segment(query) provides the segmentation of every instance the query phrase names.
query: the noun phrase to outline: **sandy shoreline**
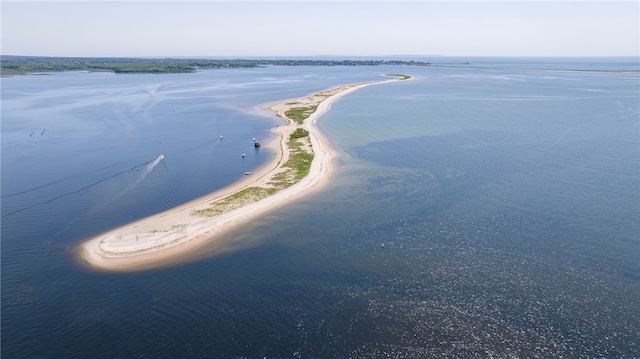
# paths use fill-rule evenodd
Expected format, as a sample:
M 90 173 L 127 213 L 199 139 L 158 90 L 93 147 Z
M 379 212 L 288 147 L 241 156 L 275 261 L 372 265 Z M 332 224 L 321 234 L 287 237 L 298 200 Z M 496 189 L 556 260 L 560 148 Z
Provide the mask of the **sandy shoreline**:
M 89 239 L 80 245 L 79 254 L 84 261 L 93 267 L 106 270 L 127 271 L 160 266 L 178 257 L 191 252 L 220 235 L 263 214 L 269 210 L 283 205 L 321 187 L 328 179 L 333 170 L 332 161 L 335 154 L 316 126 L 316 120 L 329 110 L 332 103 L 341 97 L 365 86 L 398 80 L 397 78 L 371 82 L 342 85 L 318 92 L 302 98 L 282 102 L 269 107 L 288 123 L 271 129 L 280 137 L 266 145 L 276 149 L 275 159 L 236 183 L 207 195 L 165 211 L 111 230 Z M 211 206 L 227 199 L 247 187 L 268 188 L 276 176 L 284 170 L 282 166 L 291 155 L 287 143 L 292 132 L 299 127 L 306 129 L 309 133 L 310 146 L 308 151 L 313 152 L 313 158 L 308 175 L 289 187 L 278 191 L 267 197 L 212 216 L 193 215 L 194 213 L 210 210 Z M 285 112 L 296 107 L 316 105 L 317 109 L 300 125 L 285 116 Z

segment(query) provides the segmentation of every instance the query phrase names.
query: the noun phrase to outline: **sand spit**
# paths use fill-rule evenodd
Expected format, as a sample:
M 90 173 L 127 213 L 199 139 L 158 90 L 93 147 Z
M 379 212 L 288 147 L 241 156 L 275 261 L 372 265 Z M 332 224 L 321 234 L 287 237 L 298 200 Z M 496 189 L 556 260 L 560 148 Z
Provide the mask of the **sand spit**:
M 341 85 L 298 99 L 287 101 L 268 107 L 288 123 L 271 129 L 279 134 L 279 139 L 265 145 L 276 149 L 277 154 L 272 162 L 233 185 L 171 209 L 106 232 L 89 239 L 80 246 L 79 253 L 82 259 L 93 267 L 106 270 L 123 271 L 137 270 L 160 266 L 173 262 L 222 234 L 263 214 L 267 211 L 292 201 L 321 187 L 328 179 L 332 171 L 332 159 L 335 155 L 327 142 L 316 127 L 316 120 L 330 109 L 332 103 L 341 97 L 365 86 L 399 80 L 392 79 L 372 82 Z M 306 152 L 313 155 L 308 174 L 302 179 L 295 179 L 286 163 L 294 152 Z M 302 138 L 295 147 L 291 147 L 290 137 L 299 127 L 308 131 L 308 137 Z M 299 116 L 292 116 L 296 111 L 304 117 L 303 123 Z

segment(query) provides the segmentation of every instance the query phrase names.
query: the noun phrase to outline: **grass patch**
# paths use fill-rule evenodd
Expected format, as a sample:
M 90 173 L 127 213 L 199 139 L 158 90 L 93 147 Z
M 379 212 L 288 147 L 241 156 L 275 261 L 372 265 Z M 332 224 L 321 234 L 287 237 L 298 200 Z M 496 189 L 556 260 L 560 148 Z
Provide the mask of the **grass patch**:
M 296 152 L 301 151 L 303 144 L 299 139 L 291 138 L 290 139 L 287 143 L 287 145 L 289 149 L 291 154 L 295 153 Z
M 271 179 L 270 183 L 268 184 L 279 190 L 287 188 L 296 183 L 295 179 L 296 175 L 293 169 L 288 169 L 275 175 Z
M 309 137 L 309 132 L 306 130 L 302 128 L 298 128 L 290 135 L 290 139 L 297 139 L 307 137 Z
M 289 160 L 282 167 L 287 167 L 292 169 L 295 174 L 293 176 L 294 181 L 297 182 L 303 178 L 309 173 L 311 164 L 314 157 L 313 153 L 309 153 L 300 151 L 291 154 Z
M 280 189 L 274 188 L 248 187 L 221 200 L 211 203 L 210 207 L 199 210 L 193 211 L 191 215 L 211 217 L 239 208 L 250 203 L 256 202 L 271 195 Z
M 290 156 L 287 162 L 282 167 L 290 168 L 293 172 L 292 177 L 293 181 L 297 182 L 306 176 L 309 172 L 312 160 L 313 160 L 314 156 L 313 152 L 309 152 L 302 150 L 302 146 L 309 142 L 309 133 L 305 129 L 299 128 L 292 133 L 287 144 L 290 149 Z M 304 144 L 301 139 L 306 139 Z
M 318 106 L 314 104 L 314 106 L 303 107 L 299 107 L 293 108 L 285 112 L 285 115 L 290 119 L 294 121 L 299 124 L 301 124 L 314 112 L 315 112 Z

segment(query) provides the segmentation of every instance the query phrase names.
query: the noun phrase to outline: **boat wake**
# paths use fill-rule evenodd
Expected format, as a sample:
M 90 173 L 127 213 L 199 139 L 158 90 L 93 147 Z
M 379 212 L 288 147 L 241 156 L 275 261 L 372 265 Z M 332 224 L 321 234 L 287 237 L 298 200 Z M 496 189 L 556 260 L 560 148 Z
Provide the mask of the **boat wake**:
M 147 165 L 138 179 L 136 183 L 136 185 L 142 181 L 149 174 L 164 158 L 163 154 L 160 154 L 157 158 Z
M 138 186 L 154 169 L 164 158 L 164 154 L 160 154 L 157 158 L 147 164 L 138 178 L 134 183 L 132 183 L 119 193 L 112 198 L 110 202 L 112 202 L 122 197 Z
M 113 200 L 121 197 L 134 188 L 145 179 L 148 174 L 152 172 L 155 167 L 165 158 L 161 153 L 157 158 L 152 161 L 141 164 L 119 172 L 90 184 L 76 190 L 61 194 L 53 198 L 41 202 L 33 203 L 6 213 L 2 213 L 1 218 L 4 218 L 15 214 L 35 207 L 52 203 L 69 196 L 74 195 L 81 195 L 91 189 L 108 181 L 120 176 L 136 170 L 145 164 L 146 166 L 137 180 L 113 198 Z M 64 182 L 70 178 L 61 180 L 20 192 L 5 196 L 2 198 L 16 196 L 32 192 L 49 186 L 57 183 Z

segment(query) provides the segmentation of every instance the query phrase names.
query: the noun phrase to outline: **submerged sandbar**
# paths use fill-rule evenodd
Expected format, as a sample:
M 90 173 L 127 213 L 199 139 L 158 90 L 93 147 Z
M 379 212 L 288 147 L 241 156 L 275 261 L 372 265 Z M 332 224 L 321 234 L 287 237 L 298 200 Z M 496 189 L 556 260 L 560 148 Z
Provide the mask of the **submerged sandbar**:
M 279 103 L 269 107 L 278 116 L 284 119 L 286 124 L 271 129 L 280 136 L 267 146 L 275 148 L 277 154 L 272 162 L 237 183 L 179 206 L 103 233 L 87 240 L 79 248 L 80 255 L 85 262 L 96 268 L 121 271 L 134 270 L 160 266 L 191 252 L 225 232 L 259 216 L 268 210 L 280 206 L 321 187 L 327 180 L 332 170 L 332 159 L 335 154 L 317 128 L 315 123 L 318 118 L 328 111 L 332 103 L 344 95 L 366 86 L 397 80 L 392 79 L 371 82 L 341 85 L 300 98 Z

